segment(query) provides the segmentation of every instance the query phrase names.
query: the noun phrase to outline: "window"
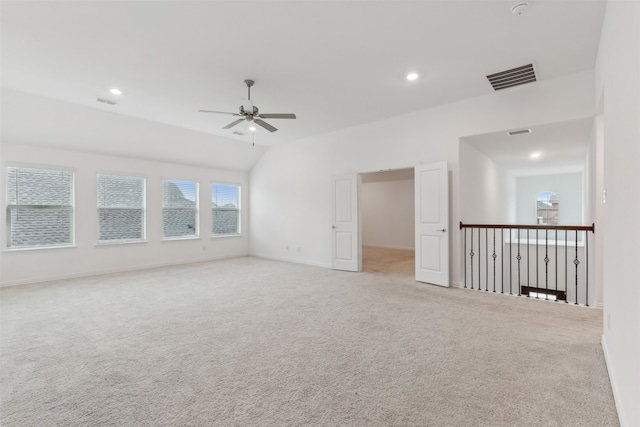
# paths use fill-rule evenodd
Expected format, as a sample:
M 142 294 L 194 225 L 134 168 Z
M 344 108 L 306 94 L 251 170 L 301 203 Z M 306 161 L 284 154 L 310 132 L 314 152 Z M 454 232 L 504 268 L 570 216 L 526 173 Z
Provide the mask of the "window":
M 64 246 L 69 246 L 73 244 L 73 197 L 74 175 L 72 171 L 16 167 L 7 167 L 7 248 L 30 248 Z
M 211 188 L 212 192 L 212 235 L 231 235 L 240 233 L 240 186 L 234 185 L 216 184 L 212 184 Z
M 557 194 L 552 192 L 547 191 L 539 194 L 537 197 L 537 225 L 549 225 L 554 226 L 559 224 L 559 199 Z
M 198 237 L 198 183 L 186 181 L 168 180 L 162 180 L 163 227 L 163 238 L 194 237 Z
M 98 243 L 127 242 L 142 241 L 145 237 L 145 178 L 135 177 L 97 174 Z

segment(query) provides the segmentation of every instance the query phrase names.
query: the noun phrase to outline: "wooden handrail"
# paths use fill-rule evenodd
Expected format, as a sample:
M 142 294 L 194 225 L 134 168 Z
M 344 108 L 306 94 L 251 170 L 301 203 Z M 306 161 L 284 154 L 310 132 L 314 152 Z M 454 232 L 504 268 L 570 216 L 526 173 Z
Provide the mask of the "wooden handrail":
M 542 229 L 551 230 L 583 231 L 590 231 L 595 234 L 595 223 L 590 226 L 559 226 L 537 225 L 520 225 L 498 224 L 465 224 L 460 221 L 460 229 L 467 228 L 478 228 L 501 229 L 529 229 L 538 230 Z

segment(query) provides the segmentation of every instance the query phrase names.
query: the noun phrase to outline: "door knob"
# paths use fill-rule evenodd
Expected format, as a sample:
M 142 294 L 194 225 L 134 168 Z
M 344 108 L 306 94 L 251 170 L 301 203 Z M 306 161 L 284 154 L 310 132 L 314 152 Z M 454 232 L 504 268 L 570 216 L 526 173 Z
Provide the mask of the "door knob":
M 442 229 L 435 230 L 437 231 L 446 232 L 446 228 L 444 228 Z
M 331 228 L 334 229 L 338 228 L 334 225 L 333 224 Z

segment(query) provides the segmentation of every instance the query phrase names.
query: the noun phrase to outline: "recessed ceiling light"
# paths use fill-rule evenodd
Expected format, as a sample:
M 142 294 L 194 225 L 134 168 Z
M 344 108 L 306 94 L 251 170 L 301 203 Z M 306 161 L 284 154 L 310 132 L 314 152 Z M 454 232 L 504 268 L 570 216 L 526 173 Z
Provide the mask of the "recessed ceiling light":
M 539 158 L 541 155 L 541 153 L 539 152 L 535 152 L 531 154 L 530 153 L 530 158 L 535 159 L 535 158 Z
M 250 125 L 249 130 L 253 132 L 256 131 L 256 127 L 252 126 L 251 127 Z
M 112 88 L 111 90 L 110 88 L 110 92 L 115 95 L 122 95 L 122 91 L 121 90 L 116 88 Z
M 417 79 L 419 77 L 417 73 L 409 73 L 406 77 L 408 81 L 413 81 Z

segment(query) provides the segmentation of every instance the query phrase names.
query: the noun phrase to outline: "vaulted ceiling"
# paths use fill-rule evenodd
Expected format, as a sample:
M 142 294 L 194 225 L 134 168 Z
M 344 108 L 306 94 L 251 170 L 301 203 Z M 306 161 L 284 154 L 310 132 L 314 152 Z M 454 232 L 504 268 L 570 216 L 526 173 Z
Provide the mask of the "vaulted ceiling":
M 259 149 L 246 154 L 248 161 L 237 166 L 247 170 L 266 147 L 493 92 L 486 75 L 533 62 L 539 81 L 594 68 L 605 5 L 604 1 L 529 1 L 530 7 L 521 16 L 510 13 L 515 1 L 446 1 L 115 1 L 93 2 L 69 1 L 3 1 L 1 10 L 3 113 L 12 119 L 4 122 L 3 137 L 31 142 L 42 137 L 33 129 L 34 120 L 46 120 L 47 103 L 64 102 L 65 108 L 93 118 L 105 111 L 118 129 L 113 136 L 136 133 L 130 118 L 144 119 L 144 123 L 159 123 L 198 133 L 201 139 L 224 150 L 237 141 L 245 150 L 251 137 L 245 122 L 228 131 L 221 128 L 233 120 L 232 116 L 198 113 L 199 109 L 236 112 L 246 94 L 245 78 L 256 80 L 251 96 L 262 113 L 296 113 L 297 120 L 268 120 L 280 130 L 273 134 L 259 127 L 254 138 Z M 82 138 L 87 150 L 105 151 L 104 139 L 86 140 L 90 130 L 59 125 L 59 144 Z M 161 151 L 158 141 L 164 132 L 157 128 L 158 136 L 142 135 L 137 139 L 140 152 Z M 203 151 L 183 155 L 185 162 L 197 162 Z M 404 76 L 415 71 L 420 77 L 411 83 Z M 97 102 L 97 98 L 115 100 L 116 106 Z M 108 92 L 114 86 L 124 91 L 119 97 Z M 128 154 L 125 146 L 113 150 L 115 154 Z M 233 135 L 235 129 L 248 135 Z

